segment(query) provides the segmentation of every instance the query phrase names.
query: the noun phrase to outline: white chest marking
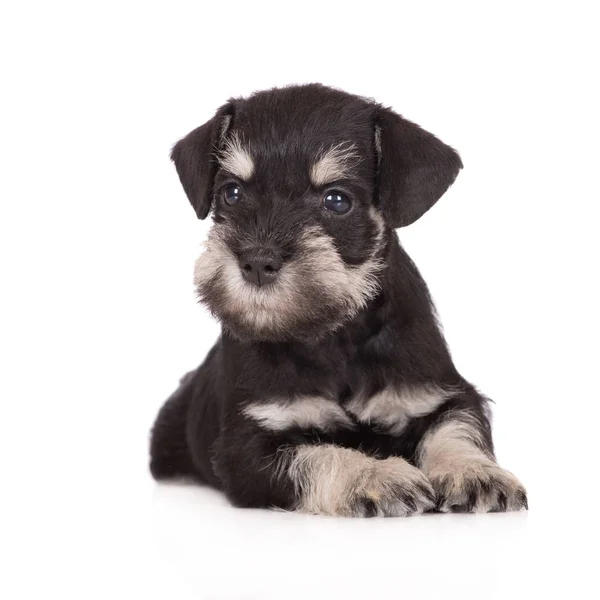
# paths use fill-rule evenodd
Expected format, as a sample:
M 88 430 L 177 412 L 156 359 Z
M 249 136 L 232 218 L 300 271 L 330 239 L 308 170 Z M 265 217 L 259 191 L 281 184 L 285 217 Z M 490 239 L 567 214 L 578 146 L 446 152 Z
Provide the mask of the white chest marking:
M 339 405 L 333 401 L 320 397 L 303 396 L 291 399 L 276 399 L 268 403 L 254 404 L 249 404 L 242 409 L 243 414 L 258 422 L 262 427 L 275 431 L 282 431 L 296 427 L 303 429 L 318 429 L 324 431 L 332 431 L 342 428 L 354 428 L 355 424 Z
M 360 395 L 352 399 L 346 408 L 359 422 L 382 429 L 391 434 L 400 434 L 412 418 L 424 416 L 432 412 L 456 392 L 445 390 L 434 384 L 422 384 L 395 388 L 386 388 L 370 397 L 366 398 Z

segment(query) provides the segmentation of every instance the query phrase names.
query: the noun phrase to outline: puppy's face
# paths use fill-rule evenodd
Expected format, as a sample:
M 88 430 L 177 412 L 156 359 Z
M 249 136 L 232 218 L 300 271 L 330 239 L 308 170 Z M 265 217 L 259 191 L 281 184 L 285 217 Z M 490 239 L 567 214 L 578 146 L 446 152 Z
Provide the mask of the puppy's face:
M 180 141 L 173 149 L 173 157 L 184 188 L 201 219 L 212 209 L 214 222 L 204 252 L 196 261 L 195 280 L 199 297 L 228 329 L 240 338 L 259 340 L 316 339 L 340 327 L 358 313 L 378 291 L 380 274 L 385 265 L 383 250 L 390 228 L 411 222 L 431 206 L 454 179 L 461 163 L 456 154 L 433 136 L 370 101 L 318 85 L 308 85 L 261 92 L 245 100 L 231 100 L 212 120 Z M 433 181 L 432 165 L 440 148 L 452 164 L 444 182 Z M 403 165 L 398 163 L 395 147 L 386 158 L 386 148 L 399 133 L 410 138 L 411 131 L 414 141 L 404 139 Z M 404 171 L 391 182 L 383 175 L 391 160 Z M 390 205 L 400 201 L 381 197 L 389 192 L 405 196 L 405 209 Z M 421 136 L 433 150 L 433 156 L 418 156 Z M 417 191 L 421 199 L 411 198 L 415 186 L 428 189 Z

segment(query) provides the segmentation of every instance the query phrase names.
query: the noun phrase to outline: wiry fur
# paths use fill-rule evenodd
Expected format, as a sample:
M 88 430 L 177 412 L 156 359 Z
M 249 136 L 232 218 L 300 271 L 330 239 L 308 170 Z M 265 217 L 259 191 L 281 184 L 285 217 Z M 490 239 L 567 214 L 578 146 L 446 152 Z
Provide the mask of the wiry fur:
M 358 394 L 348 403 L 347 410 L 355 416 L 358 421 L 391 434 L 399 435 L 411 419 L 431 413 L 440 405 L 452 395 L 452 390 L 445 390 L 433 384 L 423 384 L 408 386 L 397 386 L 390 388 L 386 388 L 369 397 Z
M 228 137 L 222 134 L 222 148 L 219 157 L 219 161 L 223 169 L 224 169 L 243 180 L 248 181 L 252 176 L 254 172 L 254 163 L 251 155 L 248 149 L 243 145 L 238 132 L 234 132 Z M 221 126 L 223 130 L 228 127 L 231 117 L 227 116 Z
M 360 159 L 360 157 L 352 143 L 340 143 L 322 152 L 312 166 L 310 172 L 311 182 L 316 186 L 320 186 L 335 182 L 346 177 Z
M 278 399 L 268 402 L 262 402 L 245 406 L 241 411 L 247 416 L 255 420 L 264 428 L 276 431 L 282 431 L 296 428 L 305 430 L 310 429 L 325 431 L 330 431 L 342 428 L 354 428 L 355 424 L 342 408 L 333 400 L 320 397 L 300 397 L 288 399 Z
M 452 184 L 462 165 L 457 152 L 421 128 L 373 101 L 314 84 L 259 92 L 247 99 L 231 99 L 213 118 L 174 145 L 172 157 L 186 194 L 200 219 L 212 212 L 214 223 L 203 254 L 197 259 L 194 279 L 199 298 L 223 324 L 223 334 L 200 367 L 184 377 L 157 417 L 151 440 L 151 471 L 156 478 L 190 477 L 223 490 L 234 505 L 278 508 L 341 516 L 403 516 L 436 508 L 443 511 L 514 510 L 527 506 L 525 492 L 518 480 L 495 462 L 486 398 L 458 373 L 448 352 L 426 285 L 393 231 L 420 218 Z M 334 215 L 323 201 L 332 190 L 349 198 L 350 211 Z M 249 261 L 265 270 L 263 280 L 248 278 Z M 227 203 L 224 191 L 234 186 L 241 201 Z
M 298 339 L 325 335 L 356 315 L 379 290 L 378 275 L 384 264 L 378 255 L 382 229 L 380 217 L 372 210 L 370 214 L 376 229 L 374 245 L 368 258 L 358 265 L 345 265 L 332 239 L 319 225 L 312 225 L 300 232 L 294 241 L 295 258 L 284 265 L 278 277 L 276 285 L 260 288 L 248 283 L 241 274 L 236 254 L 231 248 L 232 238 L 241 239 L 240 232 L 225 223 L 215 225 L 210 232 L 205 250 L 196 262 L 194 280 L 200 300 L 205 303 L 230 331 L 248 338 L 279 339 L 283 338 Z M 264 236 L 261 241 L 264 245 L 276 243 L 275 233 L 271 236 Z M 319 310 L 315 310 L 314 298 L 319 298 Z M 245 246 L 240 243 L 241 252 Z
M 375 516 L 406 516 L 433 508 L 435 501 L 433 489 L 423 473 L 402 458 L 392 457 L 382 460 L 370 457 L 356 450 L 326 444 L 301 446 L 294 450 L 288 464 L 283 458 L 283 465 L 287 466 L 285 475 L 292 480 L 298 497 L 294 509 L 309 513 L 356 517 Z
M 417 463 L 432 483 L 437 493 L 439 510 L 446 512 L 454 511 L 465 512 L 477 511 L 481 512 L 515 510 L 527 505 L 525 490 L 516 477 L 496 464 L 480 432 L 478 418 L 468 411 L 454 411 L 444 417 L 443 421 L 428 432 L 420 443 Z

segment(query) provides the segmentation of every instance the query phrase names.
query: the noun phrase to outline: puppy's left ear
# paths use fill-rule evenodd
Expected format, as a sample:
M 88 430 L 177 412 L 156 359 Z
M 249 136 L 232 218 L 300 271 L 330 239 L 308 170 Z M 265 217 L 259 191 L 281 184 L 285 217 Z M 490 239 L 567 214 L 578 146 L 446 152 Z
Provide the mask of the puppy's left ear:
M 211 206 L 213 182 L 218 168 L 217 154 L 229 128 L 233 112 L 233 105 L 229 103 L 219 109 L 214 117 L 203 125 L 194 130 L 174 145 L 171 154 L 171 158 L 175 165 L 182 186 L 199 219 L 203 219 L 208 215 Z
M 389 224 L 394 228 L 409 225 L 418 219 L 436 203 L 454 181 L 463 164 L 457 152 L 431 134 L 387 108 L 381 108 L 378 114 L 376 129 L 376 144 L 379 155 L 379 180 L 378 185 L 380 207 Z

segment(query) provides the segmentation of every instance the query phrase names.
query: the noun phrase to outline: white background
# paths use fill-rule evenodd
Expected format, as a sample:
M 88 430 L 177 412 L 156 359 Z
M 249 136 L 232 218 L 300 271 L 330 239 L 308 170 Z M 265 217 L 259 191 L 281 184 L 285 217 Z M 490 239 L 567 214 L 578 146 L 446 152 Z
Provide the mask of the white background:
M 599 157 L 598 26 L 592 2 L 410 3 L 370 2 L 319 3 L 37 2 L 3 3 L 0 15 L 1 74 L 0 253 L 2 370 L 0 396 L 1 525 L 0 594 L 3 598 L 277 598 L 597 598 L 598 514 L 598 172 Z M 197 221 L 167 156 L 172 143 L 208 119 L 227 98 L 275 85 L 318 81 L 377 98 L 459 149 L 466 165 L 454 186 L 424 219 L 399 235 L 434 293 L 455 360 L 461 372 L 495 400 L 495 436 L 499 461 L 522 478 L 530 494 L 529 514 L 459 515 L 356 521 L 232 509 L 220 494 L 201 488 L 154 484 L 147 471 L 148 433 L 157 410 L 185 371 L 198 365 L 218 334 L 218 327 L 195 302 L 191 279 L 193 262 L 210 223 Z

